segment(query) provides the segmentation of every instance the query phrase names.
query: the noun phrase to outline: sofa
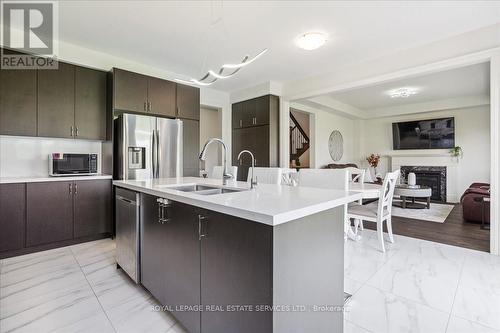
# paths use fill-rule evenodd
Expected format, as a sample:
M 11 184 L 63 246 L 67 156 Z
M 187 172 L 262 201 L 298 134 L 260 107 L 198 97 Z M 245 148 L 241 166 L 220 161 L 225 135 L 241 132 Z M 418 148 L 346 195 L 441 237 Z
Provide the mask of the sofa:
M 484 183 L 472 183 L 469 187 L 463 194 L 460 201 L 462 205 L 463 211 L 463 217 L 466 221 L 473 222 L 482 222 L 483 206 L 483 198 L 490 197 L 490 184 Z M 489 202 L 484 202 L 484 213 L 485 223 L 489 223 L 490 219 L 490 207 Z

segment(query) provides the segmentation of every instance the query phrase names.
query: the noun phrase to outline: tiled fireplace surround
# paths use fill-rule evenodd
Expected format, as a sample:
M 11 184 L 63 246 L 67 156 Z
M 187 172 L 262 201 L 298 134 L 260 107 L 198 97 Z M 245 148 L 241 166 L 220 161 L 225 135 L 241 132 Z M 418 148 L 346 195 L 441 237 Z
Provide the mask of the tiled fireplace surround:
M 394 170 L 400 169 L 405 166 L 420 167 L 429 167 L 430 170 L 441 170 L 446 169 L 446 191 L 442 196 L 443 198 L 445 193 L 445 201 L 455 203 L 459 201 L 460 196 L 458 188 L 457 175 L 457 162 L 448 155 L 394 155 L 390 157 L 390 161 L 391 169 Z

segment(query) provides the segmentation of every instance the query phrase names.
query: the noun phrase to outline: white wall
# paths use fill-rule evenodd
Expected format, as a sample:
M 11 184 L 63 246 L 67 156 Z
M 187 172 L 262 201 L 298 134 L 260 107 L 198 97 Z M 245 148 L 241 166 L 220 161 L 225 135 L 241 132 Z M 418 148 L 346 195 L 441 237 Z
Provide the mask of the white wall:
M 216 137 L 216 138 L 220 138 L 222 133 L 221 118 L 219 114 L 220 113 L 218 109 L 211 109 L 204 107 L 200 108 L 200 150 L 208 139 Z M 209 172 L 217 165 L 221 165 L 221 145 L 212 145 L 207 148 L 207 152 L 205 164 L 205 170 Z
M 0 136 L 0 178 L 15 177 L 48 177 L 48 155 L 54 152 L 77 153 L 98 153 L 98 172 L 101 171 L 101 141 L 94 141 L 67 139 L 59 139 L 34 137 Z
M 316 109 L 309 106 L 301 105 L 297 103 L 292 103 L 292 108 L 310 113 L 311 115 L 311 133 L 310 137 L 311 141 L 311 168 L 320 168 L 330 163 L 354 163 L 359 164 L 360 160 L 359 124 L 360 120 L 353 119 L 330 113 L 326 111 Z M 334 162 L 329 155 L 328 143 L 330 135 L 333 130 L 337 130 L 341 132 L 344 142 L 344 153 L 340 161 Z
M 462 147 L 465 156 L 456 164 L 456 194 L 460 195 L 472 182 L 490 182 L 490 114 L 489 105 L 476 107 L 400 116 L 363 120 L 363 129 L 361 136 L 362 157 L 374 153 L 378 153 L 382 155 L 378 171 L 384 174 L 390 169 L 391 161 L 391 156 L 406 156 L 435 155 L 436 166 L 440 163 L 442 157 L 448 155 L 448 150 L 392 150 L 392 123 L 395 122 L 455 116 L 455 144 Z M 425 159 L 431 162 L 429 156 L 425 156 Z

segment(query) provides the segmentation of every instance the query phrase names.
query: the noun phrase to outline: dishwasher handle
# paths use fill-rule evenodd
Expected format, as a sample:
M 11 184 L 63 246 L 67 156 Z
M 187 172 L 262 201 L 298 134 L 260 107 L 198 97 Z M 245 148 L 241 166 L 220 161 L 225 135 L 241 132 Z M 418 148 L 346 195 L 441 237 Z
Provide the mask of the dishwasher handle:
M 125 202 L 132 205 L 137 205 L 137 202 L 133 200 L 129 199 L 119 195 L 116 195 L 116 199 L 120 200 L 121 201 Z

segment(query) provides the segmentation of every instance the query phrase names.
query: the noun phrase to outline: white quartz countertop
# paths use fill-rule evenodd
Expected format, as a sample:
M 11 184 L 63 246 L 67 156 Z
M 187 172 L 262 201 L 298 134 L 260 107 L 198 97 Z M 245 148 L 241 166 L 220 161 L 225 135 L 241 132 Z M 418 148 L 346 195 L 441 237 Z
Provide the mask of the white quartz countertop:
M 177 190 L 172 188 L 181 185 L 197 184 L 223 187 L 221 179 L 209 179 L 191 177 L 173 178 L 142 180 L 114 180 L 113 185 L 144 193 L 235 216 L 263 223 L 274 226 L 336 207 L 361 199 L 362 194 L 358 192 L 352 192 L 340 190 L 333 190 L 305 187 L 294 187 L 282 185 L 260 184 L 254 189 L 250 190 L 246 182 L 232 182 L 223 188 L 244 189 L 249 190 L 212 195 L 204 195 Z
M 50 177 L 4 177 L 0 178 L 0 184 L 17 183 L 23 183 L 44 182 L 67 181 L 93 180 L 106 179 L 112 179 L 112 175 L 108 175 L 100 174 L 102 175 L 72 176 Z

